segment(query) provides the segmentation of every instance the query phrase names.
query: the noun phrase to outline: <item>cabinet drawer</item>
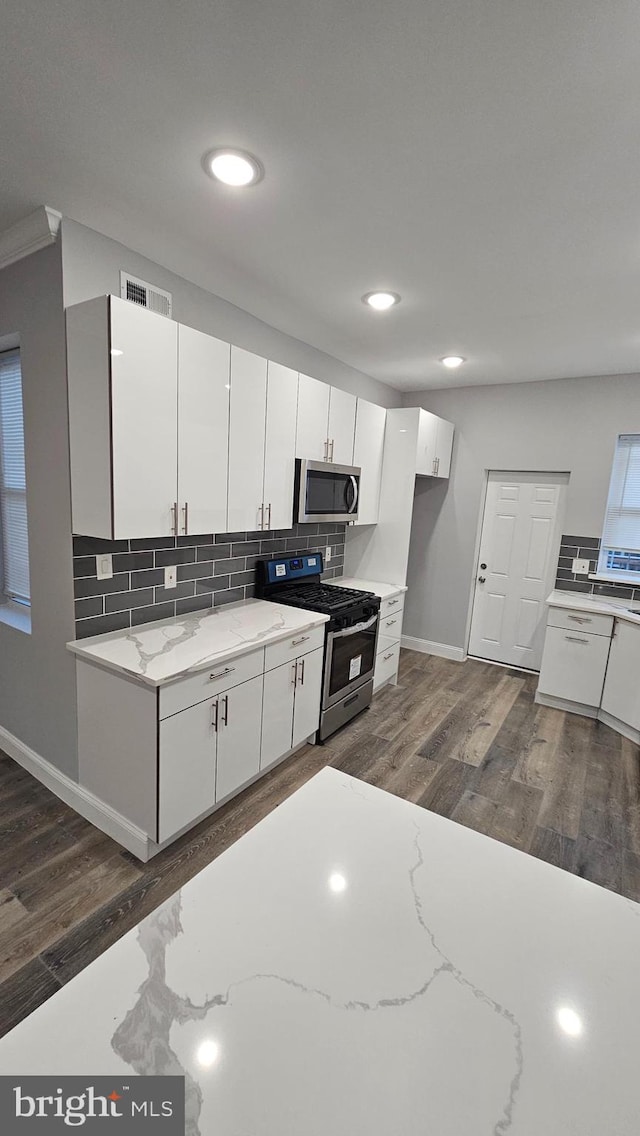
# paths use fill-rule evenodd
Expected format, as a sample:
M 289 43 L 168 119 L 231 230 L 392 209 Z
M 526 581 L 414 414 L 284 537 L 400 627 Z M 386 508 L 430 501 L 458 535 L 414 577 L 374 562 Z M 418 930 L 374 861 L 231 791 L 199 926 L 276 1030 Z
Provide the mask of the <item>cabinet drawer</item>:
M 387 650 L 401 639 L 403 610 L 401 609 L 380 620 L 377 647 L 377 654 Z
M 610 637 L 613 627 L 613 617 L 605 614 L 570 609 L 558 608 L 549 608 L 548 626 L 567 629 L 572 631 L 581 630 L 590 634 L 595 634 Z
M 404 592 L 398 595 L 381 601 L 380 614 L 381 621 L 385 617 L 403 609 L 404 599 Z
M 159 715 L 162 720 L 167 717 L 247 681 L 263 673 L 265 651 L 261 649 L 227 662 L 212 663 L 211 668 L 160 688 Z
M 324 624 L 320 627 L 300 632 L 279 643 L 274 644 L 265 648 L 265 671 L 269 671 L 287 662 L 291 661 L 324 645 L 325 635 L 325 629 Z
M 611 640 L 603 635 L 587 633 L 573 627 L 569 630 L 557 627 L 548 627 L 546 634 L 538 691 L 547 695 L 580 703 L 592 707 L 598 707 L 600 703 Z
M 398 642 L 386 650 L 379 652 L 376 657 L 374 676 L 374 691 L 384 683 L 395 676 L 398 667 L 400 650 L 400 643 Z

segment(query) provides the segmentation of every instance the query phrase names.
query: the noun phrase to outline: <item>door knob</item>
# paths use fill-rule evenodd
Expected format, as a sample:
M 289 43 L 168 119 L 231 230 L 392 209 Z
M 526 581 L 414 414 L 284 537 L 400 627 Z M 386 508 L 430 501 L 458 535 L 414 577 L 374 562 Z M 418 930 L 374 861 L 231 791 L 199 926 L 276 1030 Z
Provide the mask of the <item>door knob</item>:
M 479 576 L 478 578 L 479 582 L 483 583 L 486 582 L 486 577 L 482 576 Z

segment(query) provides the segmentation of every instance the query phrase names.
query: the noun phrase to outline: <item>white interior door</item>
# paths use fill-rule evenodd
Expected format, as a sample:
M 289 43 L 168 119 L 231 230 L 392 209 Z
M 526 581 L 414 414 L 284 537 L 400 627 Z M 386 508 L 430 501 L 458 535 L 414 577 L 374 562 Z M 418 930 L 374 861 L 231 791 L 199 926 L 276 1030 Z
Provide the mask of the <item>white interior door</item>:
M 564 509 L 565 494 L 568 475 L 549 473 L 507 473 L 493 471 L 489 473 L 475 585 L 475 593 L 469 647 L 469 654 L 501 663 L 540 670 L 546 617 L 545 599 L 553 587 Z
M 230 372 L 230 345 L 194 329 L 180 325 L 178 332 L 178 470 L 179 534 L 217 533 L 229 531 L 227 527 L 227 482 Z
M 268 364 L 265 442 L 264 485 L 265 527 L 272 530 L 292 528 L 293 513 L 298 379 L 298 373 L 271 360 Z

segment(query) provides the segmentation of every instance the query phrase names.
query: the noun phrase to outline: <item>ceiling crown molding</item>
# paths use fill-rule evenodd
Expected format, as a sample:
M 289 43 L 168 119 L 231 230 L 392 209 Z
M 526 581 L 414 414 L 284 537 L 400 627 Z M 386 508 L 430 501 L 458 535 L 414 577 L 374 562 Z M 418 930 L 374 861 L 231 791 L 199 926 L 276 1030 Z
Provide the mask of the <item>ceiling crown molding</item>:
M 47 206 L 42 206 L 0 234 L 0 270 L 33 253 L 55 242 L 62 218 L 61 213 Z

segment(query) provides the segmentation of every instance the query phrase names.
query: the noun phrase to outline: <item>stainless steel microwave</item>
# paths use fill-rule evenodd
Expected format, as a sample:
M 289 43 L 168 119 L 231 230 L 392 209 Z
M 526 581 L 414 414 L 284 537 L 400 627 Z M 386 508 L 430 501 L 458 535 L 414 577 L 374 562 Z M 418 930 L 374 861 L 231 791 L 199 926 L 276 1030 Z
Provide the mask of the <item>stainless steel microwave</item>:
M 343 466 L 335 464 L 302 459 L 296 459 L 296 468 L 294 507 L 294 520 L 301 523 L 332 521 L 348 523 L 357 520 L 361 471 L 360 467 Z

